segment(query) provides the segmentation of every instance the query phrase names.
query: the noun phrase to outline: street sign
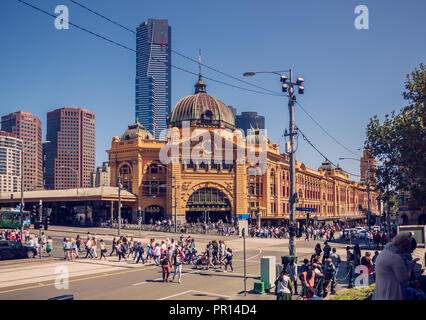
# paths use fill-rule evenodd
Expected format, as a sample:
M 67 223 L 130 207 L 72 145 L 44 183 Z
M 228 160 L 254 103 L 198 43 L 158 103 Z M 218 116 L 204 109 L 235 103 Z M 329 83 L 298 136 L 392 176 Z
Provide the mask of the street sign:
M 311 212 L 316 212 L 316 208 L 310 208 L 296 207 L 296 211 L 300 211 Z

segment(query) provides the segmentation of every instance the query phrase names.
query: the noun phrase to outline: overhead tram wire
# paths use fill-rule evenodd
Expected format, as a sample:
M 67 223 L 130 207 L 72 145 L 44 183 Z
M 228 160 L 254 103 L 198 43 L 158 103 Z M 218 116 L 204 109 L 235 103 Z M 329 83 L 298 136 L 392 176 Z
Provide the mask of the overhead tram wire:
M 228 77 L 232 79 L 251 86 L 274 94 L 279 95 L 286 96 L 275 91 L 256 85 L 247 81 L 245 81 L 227 73 L 205 64 L 201 63 L 200 64 L 204 67 L 220 74 Z M 103 15 L 98 12 L 87 7 L 74 0 L 68 0 L 73 3 L 90 12 L 122 28 L 127 31 L 131 32 L 133 35 L 137 33 L 133 30 Z M 199 61 L 170 48 L 171 52 L 199 65 L 199 63 Z M 164 44 L 165 47 L 168 47 L 168 45 Z
M 298 101 L 295 101 L 296 103 L 301 109 L 317 126 L 328 136 L 339 145 L 349 152 L 358 157 L 361 157 L 340 142 L 325 129 L 324 128 L 315 118 L 308 113 Z
M 118 46 L 134 53 L 138 53 L 137 51 L 131 48 L 117 42 L 87 29 L 69 21 L 67 21 L 70 25 L 75 27 L 94 36 L 104 40 L 110 43 Z M 242 87 L 211 78 L 209 77 L 203 76 L 204 78 L 214 82 L 232 87 L 238 89 L 254 93 L 273 96 L 285 96 L 278 93 L 273 93 L 263 92 L 247 88 Z M 15 0 L 25 5 L 45 14 L 55 19 L 58 17 L 54 15 L 23 0 Z M 198 74 L 180 67 L 170 64 L 170 66 L 174 68 L 193 75 L 198 76 Z M 166 64 L 165 62 L 155 58 L 153 58 L 146 54 L 142 54 L 151 59 Z
M 309 145 L 317 151 L 324 159 L 330 163 L 335 167 L 339 167 L 334 163 L 326 156 L 316 147 L 313 144 L 300 129 L 298 126 L 296 126 L 298 131 L 299 132 L 301 133 L 305 141 L 307 141 Z M 358 177 L 362 177 L 360 175 L 356 174 L 354 174 L 345 170 L 341 168 L 342 170 L 343 171 L 350 175 Z

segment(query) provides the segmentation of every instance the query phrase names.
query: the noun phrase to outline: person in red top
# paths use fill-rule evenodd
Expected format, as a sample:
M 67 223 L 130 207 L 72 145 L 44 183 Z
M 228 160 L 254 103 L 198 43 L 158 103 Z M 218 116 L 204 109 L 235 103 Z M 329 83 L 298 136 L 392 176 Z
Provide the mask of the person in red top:
M 302 273 L 302 275 L 306 288 L 306 294 L 305 299 L 309 299 L 313 297 L 314 295 L 315 274 L 312 269 L 313 268 L 309 268 L 308 270 Z

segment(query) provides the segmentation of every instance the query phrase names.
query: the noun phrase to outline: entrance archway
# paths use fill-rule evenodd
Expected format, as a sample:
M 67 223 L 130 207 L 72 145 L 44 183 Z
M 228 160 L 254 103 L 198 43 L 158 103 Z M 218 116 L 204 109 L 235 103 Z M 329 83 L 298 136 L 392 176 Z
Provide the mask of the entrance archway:
M 144 211 L 144 223 L 150 223 L 151 219 L 154 224 L 157 220 L 162 220 L 165 218 L 164 213 L 164 208 L 160 206 L 156 205 L 153 205 L 146 207 Z
M 215 188 L 203 188 L 195 191 L 189 198 L 186 205 L 186 220 L 189 222 L 216 222 L 221 219 L 225 223 L 231 222 L 231 205 L 227 196 L 221 191 Z

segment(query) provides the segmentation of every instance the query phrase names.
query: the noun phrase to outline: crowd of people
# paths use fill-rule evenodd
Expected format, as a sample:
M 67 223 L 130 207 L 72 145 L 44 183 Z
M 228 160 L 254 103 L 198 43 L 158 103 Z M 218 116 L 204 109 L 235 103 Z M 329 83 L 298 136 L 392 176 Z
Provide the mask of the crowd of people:
M 372 258 L 370 252 L 365 252 L 364 256 L 361 256 L 361 251 L 358 243 L 353 247 L 348 246 L 346 249 L 346 263 L 342 264 L 342 259 L 337 252 L 336 248 L 332 248 L 326 240 L 323 246 L 319 243 L 316 244 L 314 251 L 310 259 L 305 258 L 299 267 L 294 257 L 289 260 L 276 280 L 276 294 L 278 300 L 290 300 L 292 295 L 298 295 L 298 282 L 300 282 L 300 295 L 303 299 L 324 298 L 329 294 L 336 294 L 337 275 L 343 264 L 347 275 L 341 281 L 348 279 L 349 288 L 354 287 L 355 271 L 356 266 L 361 265 L 367 266 L 368 274 L 368 280 L 369 284 L 375 282 L 375 262 L 379 253 L 377 250 Z

